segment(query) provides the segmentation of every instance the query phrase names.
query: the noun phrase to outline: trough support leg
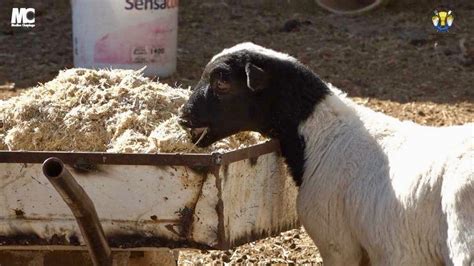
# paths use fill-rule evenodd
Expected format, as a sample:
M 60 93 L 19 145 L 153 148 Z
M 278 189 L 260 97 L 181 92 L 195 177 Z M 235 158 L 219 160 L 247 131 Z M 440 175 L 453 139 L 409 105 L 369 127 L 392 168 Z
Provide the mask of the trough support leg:
M 95 266 L 112 266 L 112 261 L 111 250 L 106 240 L 104 232 L 97 215 L 94 205 L 92 201 L 84 190 L 77 182 L 68 170 L 64 167 L 64 163 L 59 158 L 51 157 L 44 161 L 42 169 L 44 174 L 66 203 L 71 210 L 78 224 L 88 249 L 88 251 Z

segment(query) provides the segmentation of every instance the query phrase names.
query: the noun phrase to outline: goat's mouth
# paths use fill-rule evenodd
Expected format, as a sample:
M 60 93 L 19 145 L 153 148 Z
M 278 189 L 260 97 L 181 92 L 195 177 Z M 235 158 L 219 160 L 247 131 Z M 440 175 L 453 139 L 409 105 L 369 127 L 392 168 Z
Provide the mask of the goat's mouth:
M 209 131 L 210 127 L 201 127 L 197 128 L 191 128 L 190 130 L 192 137 L 200 136 L 207 133 Z
M 188 128 L 188 132 L 190 133 L 191 140 L 196 146 L 203 147 L 207 146 L 211 144 L 216 140 L 212 139 L 210 139 L 211 132 L 211 128 L 210 126 L 202 125 L 197 125 L 188 120 L 182 119 L 179 122 L 180 125 L 186 128 Z
M 236 132 L 236 131 L 225 128 L 219 128 L 213 127 L 209 124 L 199 123 L 201 124 L 193 123 L 190 121 L 182 120 L 179 122 L 183 127 L 188 128 L 190 134 L 191 140 L 196 146 L 201 147 L 207 147 L 215 142 L 220 140 L 231 135 Z
M 221 139 L 221 137 L 209 126 L 207 127 L 201 127 L 191 128 L 190 131 L 191 136 L 191 140 L 196 146 L 201 147 L 206 147 L 217 141 Z
M 199 146 L 200 142 L 205 138 L 208 133 L 210 133 L 210 127 L 199 127 L 197 128 L 191 128 L 190 130 L 192 142 L 196 145 Z

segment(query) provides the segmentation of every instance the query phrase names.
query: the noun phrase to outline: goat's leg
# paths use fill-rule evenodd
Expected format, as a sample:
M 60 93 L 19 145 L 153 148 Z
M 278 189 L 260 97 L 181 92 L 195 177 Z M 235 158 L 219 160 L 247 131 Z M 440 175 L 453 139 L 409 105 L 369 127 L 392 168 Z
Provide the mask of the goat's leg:
M 456 169 L 447 169 L 445 177 L 445 182 L 443 182 L 442 195 L 442 207 L 445 215 L 447 227 L 446 234 L 447 251 L 445 255 L 446 265 L 463 266 L 474 265 L 474 174 L 472 174 L 472 168 L 470 160 L 464 160 L 465 163 L 457 166 Z
M 340 266 L 346 265 L 355 266 L 367 266 L 371 265 L 368 259 L 368 257 L 364 257 L 362 251 L 360 247 L 358 248 L 354 247 L 354 249 L 348 249 L 335 251 L 330 249 L 328 253 L 325 249 L 320 249 L 321 255 L 324 265 L 329 265 L 329 266 L 333 265 Z
M 314 232 L 307 232 L 312 238 L 319 250 L 323 261 L 324 265 L 335 266 L 343 266 L 347 265 L 352 266 L 363 266 L 370 265 L 367 255 L 358 243 L 349 237 L 345 236 L 335 237 L 331 239 L 327 239 L 328 236 L 322 234 L 320 239 L 317 233 L 313 238 Z M 312 231 L 311 227 L 310 225 L 306 231 Z
M 299 215 L 301 223 L 318 248 L 324 263 L 324 265 L 334 266 L 343 265 L 351 265 L 355 266 L 364 265 L 370 265 L 367 254 L 361 247 L 357 240 L 353 238 L 349 228 L 343 223 L 335 220 L 334 223 L 327 223 L 318 215 L 315 216 L 313 210 L 308 211 Z

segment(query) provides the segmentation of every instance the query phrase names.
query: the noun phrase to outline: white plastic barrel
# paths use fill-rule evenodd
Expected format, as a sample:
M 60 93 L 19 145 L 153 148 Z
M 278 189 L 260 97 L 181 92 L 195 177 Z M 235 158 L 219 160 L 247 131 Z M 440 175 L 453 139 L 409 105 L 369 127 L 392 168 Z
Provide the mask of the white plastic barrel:
M 71 0 L 73 23 L 73 33 L 74 63 L 75 67 L 94 68 L 110 68 L 139 69 L 146 66 L 144 74 L 148 76 L 156 76 L 163 77 L 171 75 L 176 69 L 178 17 L 178 0 Z

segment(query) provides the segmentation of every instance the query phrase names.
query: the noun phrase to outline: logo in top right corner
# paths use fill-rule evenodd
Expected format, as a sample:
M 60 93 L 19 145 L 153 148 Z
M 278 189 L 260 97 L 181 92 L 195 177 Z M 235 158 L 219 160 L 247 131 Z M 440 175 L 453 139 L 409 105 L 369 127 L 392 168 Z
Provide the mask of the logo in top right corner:
M 447 32 L 451 27 L 453 25 L 454 17 L 452 10 L 447 9 L 443 8 L 438 8 L 433 11 L 435 13 L 432 17 L 432 22 L 435 28 L 438 32 Z

